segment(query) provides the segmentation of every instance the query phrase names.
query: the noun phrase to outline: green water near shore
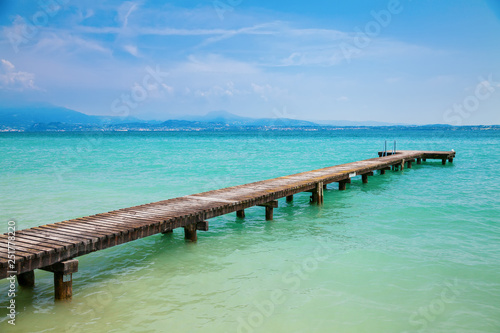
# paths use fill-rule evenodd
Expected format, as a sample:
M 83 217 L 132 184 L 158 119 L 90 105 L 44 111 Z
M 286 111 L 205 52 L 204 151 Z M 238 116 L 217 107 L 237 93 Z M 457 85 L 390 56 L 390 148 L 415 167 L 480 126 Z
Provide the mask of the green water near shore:
M 371 177 L 367 185 L 356 179 L 341 193 L 333 183 L 325 193 L 324 206 L 310 206 L 308 193 L 296 195 L 292 204 L 280 199 L 272 222 L 266 222 L 262 206 L 248 209 L 244 220 L 238 219 L 234 213 L 211 219 L 209 232 L 199 232 L 198 244 L 185 243 L 181 229 L 170 235 L 157 235 L 78 258 L 80 271 L 74 275 L 72 303 L 54 303 L 52 274 L 37 270 L 34 290 L 19 290 L 16 296 L 16 327 L 9 325 L 6 314 L 8 283 L 0 280 L 0 332 L 7 332 L 445 332 L 500 332 L 500 183 L 497 167 L 500 156 L 500 133 L 494 131 L 346 130 L 327 132 L 142 133 L 6 133 L 0 135 L 0 226 L 7 232 L 7 222 L 14 218 L 18 228 L 26 228 L 145 203 L 374 157 L 386 139 L 397 139 L 399 149 L 432 150 L 457 150 L 457 156 L 453 164 L 442 166 L 440 161 L 430 161 L 412 168 Z

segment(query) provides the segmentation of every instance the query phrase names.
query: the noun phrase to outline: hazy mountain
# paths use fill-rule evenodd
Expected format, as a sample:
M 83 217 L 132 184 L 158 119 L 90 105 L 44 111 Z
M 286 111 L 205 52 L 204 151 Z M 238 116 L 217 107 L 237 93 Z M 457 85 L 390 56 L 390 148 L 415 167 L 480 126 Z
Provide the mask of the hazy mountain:
M 213 111 L 208 113 L 204 115 L 188 115 L 180 117 L 176 117 L 174 120 L 196 121 L 203 122 L 208 122 L 223 123 L 227 124 L 231 123 L 240 124 L 249 120 L 256 120 L 253 118 L 243 117 L 235 115 L 226 111 Z
M 336 127 L 357 127 L 398 126 L 409 126 L 402 124 L 393 124 L 384 122 L 368 121 L 318 121 L 314 122 L 285 118 L 254 118 L 238 116 L 225 111 L 214 111 L 202 116 L 190 115 L 164 121 L 146 121 L 131 117 L 96 116 L 88 115 L 62 107 L 46 106 L 39 106 L 35 107 L 11 108 L 0 108 L 0 130 L 7 130 L 11 129 L 36 131 L 63 130 L 69 131 L 98 130 L 159 130 L 180 129 L 184 130 L 197 129 L 225 129 L 280 128 Z M 444 127 L 449 125 L 433 125 L 428 128 L 434 128 L 440 126 Z
M 411 125 L 400 123 L 379 122 L 377 121 L 358 121 L 338 120 L 319 120 L 314 122 L 318 124 L 322 125 L 346 127 L 349 126 L 411 126 Z
M 210 122 L 235 126 L 291 126 L 289 127 L 298 126 L 318 126 L 318 124 L 309 121 L 284 118 L 254 118 L 238 116 L 226 111 L 212 111 L 205 115 L 199 116 L 190 115 L 176 118 L 177 120 L 181 120 L 201 122 Z
M 142 120 L 131 117 L 93 116 L 62 107 L 45 106 L 41 107 L 29 107 L 7 108 L 0 108 L 0 125 L 6 127 L 19 128 L 23 129 L 28 128 L 36 124 L 45 124 L 54 123 L 92 125 L 96 125 L 103 126 L 112 124 L 123 123 L 137 122 Z

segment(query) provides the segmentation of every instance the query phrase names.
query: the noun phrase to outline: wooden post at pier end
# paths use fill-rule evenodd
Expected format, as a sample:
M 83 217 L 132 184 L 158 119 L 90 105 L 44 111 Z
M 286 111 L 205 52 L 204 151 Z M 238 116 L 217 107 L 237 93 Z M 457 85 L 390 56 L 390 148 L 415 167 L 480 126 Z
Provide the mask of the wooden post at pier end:
M 41 269 L 54 273 L 54 292 L 55 300 L 71 300 L 72 296 L 72 274 L 78 272 L 78 260 L 74 259 L 70 259 L 70 260 L 59 262 L 49 266 L 43 267 Z
M 292 202 L 293 200 L 293 195 L 288 195 L 290 196 L 286 196 L 286 202 Z
M 243 210 L 239 210 L 235 213 L 237 213 L 237 217 L 240 218 L 245 218 L 245 211 Z
M 448 158 L 448 162 L 451 163 L 453 163 L 453 157 L 449 157 L 451 158 Z
M 422 163 L 422 159 L 421 158 L 417 158 L 417 163 L 416 161 L 417 165 L 420 165 Z
M 257 206 L 261 206 L 266 208 L 266 220 L 269 221 L 273 220 L 273 210 L 274 208 L 278 208 L 278 201 L 274 200 L 267 203 L 259 205 Z
M 22 273 L 18 275 L 17 276 L 18 285 L 24 288 L 33 288 L 35 285 L 35 276 L 34 271 L 27 271 L 29 272 Z
M 446 161 L 448 161 L 446 159 L 442 159 L 442 165 L 446 165 Z

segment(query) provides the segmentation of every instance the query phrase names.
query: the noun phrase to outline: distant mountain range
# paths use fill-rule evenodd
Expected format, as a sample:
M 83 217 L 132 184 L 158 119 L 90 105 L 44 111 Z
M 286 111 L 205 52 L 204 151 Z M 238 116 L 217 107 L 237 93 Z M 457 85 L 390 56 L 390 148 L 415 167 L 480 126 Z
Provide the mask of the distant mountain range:
M 271 129 L 299 129 L 324 128 L 329 129 L 337 127 L 359 127 L 400 126 L 417 127 L 411 125 L 397 124 L 369 121 L 356 122 L 350 121 L 319 121 L 315 122 L 285 118 L 254 118 L 238 116 L 225 111 L 214 111 L 202 116 L 189 115 L 165 121 L 154 120 L 150 121 L 142 120 L 132 117 L 94 116 L 85 114 L 62 107 L 40 106 L 36 107 L 14 108 L 0 108 L 0 131 L 128 131 L 160 131 L 183 130 L 232 130 Z M 444 128 L 453 126 L 447 125 L 428 125 L 420 128 L 433 128 L 437 127 Z
M 28 107 L 26 108 L 6 108 L 0 109 L 0 126 L 21 129 L 26 129 L 34 125 L 40 124 L 59 123 L 73 125 L 77 124 L 86 125 L 94 125 L 101 126 L 137 122 L 147 122 L 131 117 L 94 116 L 61 107 Z
M 309 126 L 318 126 L 318 124 L 310 121 L 292 119 L 288 118 L 254 118 L 238 116 L 225 111 L 212 111 L 205 115 L 199 116 L 192 115 L 176 118 L 179 120 L 214 123 L 223 124 L 233 126 L 255 126 L 259 127 L 266 126 L 289 126 L 293 127 L 300 126 L 298 127 Z

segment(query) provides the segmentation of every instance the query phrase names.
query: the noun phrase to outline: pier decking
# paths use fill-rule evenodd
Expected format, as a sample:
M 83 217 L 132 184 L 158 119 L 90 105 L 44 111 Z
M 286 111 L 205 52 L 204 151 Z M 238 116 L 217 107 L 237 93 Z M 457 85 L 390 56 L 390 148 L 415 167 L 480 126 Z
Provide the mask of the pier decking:
M 186 239 L 197 241 L 196 230 L 208 230 L 207 219 L 234 212 L 240 217 L 244 217 L 244 209 L 255 206 L 265 206 L 267 220 L 273 220 L 273 209 L 278 207 L 277 199 L 286 197 L 287 202 L 293 200 L 293 195 L 302 192 L 311 192 L 311 202 L 315 204 L 323 204 L 323 192 L 327 184 L 337 182 L 340 190 L 345 190 L 352 177 L 361 175 L 364 183 L 378 170 L 382 174 L 391 169 L 411 168 L 413 163 L 419 164 L 427 159 L 440 159 L 444 165 L 447 161 L 453 162 L 455 151 L 398 151 L 388 156 L 379 151 L 379 157 L 252 183 L 147 204 L 22 230 L 16 230 L 15 235 L 7 233 L 0 235 L 0 279 L 16 275 L 20 286 L 30 287 L 34 285 L 34 269 L 41 269 L 54 272 L 55 299 L 70 299 L 72 292 L 72 274 L 78 270 L 78 261 L 73 258 L 156 234 L 170 232 L 174 229 L 184 227 Z

